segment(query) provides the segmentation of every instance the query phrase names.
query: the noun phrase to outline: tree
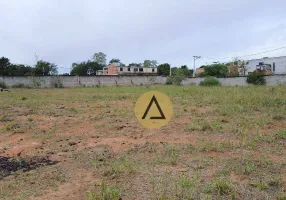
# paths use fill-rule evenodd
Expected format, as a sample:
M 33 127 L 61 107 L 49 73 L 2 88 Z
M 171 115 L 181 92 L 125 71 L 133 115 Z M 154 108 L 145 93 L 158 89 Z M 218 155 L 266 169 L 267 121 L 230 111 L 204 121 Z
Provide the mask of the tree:
M 19 65 L 11 64 L 8 69 L 8 74 L 6 75 L 17 76 L 28 76 L 32 75 L 34 67 L 33 69 L 32 67 L 21 64 Z
M 143 65 L 145 67 L 151 67 L 151 60 L 144 60 Z
M 181 83 L 185 78 L 184 71 L 182 69 L 175 67 L 173 69 L 172 67 L 172 72 L 171 76 L 168 77 L 167 82 L 169 84 L 171 84 L 180 85 Z
M 213 63 L 215 64 L 208 65 L 204 67 L 205 72 L 204 73 L 205 76 L 224 77 L 228 76 L 229 72 L 227 66 L 225 64 L 221 63 Z
M 0 75 L 17 76 L 31 75 L 33 70 L 33 68 L 32 67 L 21 64 L 17 65 L 18 64 L 11 64 L 9 59 L 5 57 L 1 57 L 3 58 L 0 58 Z
M 143 64 L 144 67 L 157 67 L 158 63 L 156 60 L 145 60 Z
M 158 75 L 162 76 L 166 76 L 170 75 L 170 66 L 171 68 L 170 64 L 166 63 L 164 64 L 162 64 L 158 66 L 158 70 L 156 71 L 158 71 Z
M 124 64 L 119 60 L 121 59 L 119 59 L 114 58 L 110 60 L 109 64 L 116 63 L 120 63 L 120 66 L 125 66 L 125 64 Z
M 6 72 L 7 74 L 7 70 L 10 65 L 11 64 L 9 59 L 5 57 L 1 57 L 0 60 L 0 75 L 7 75 Z
M 99 53 L 95 53 L 93 56 L 93 61 L 101 65 L 104 65 L 105 67 L 106 63 L 106 54 L 102 53 L 103 52 L 98 52 Z
M 121 59 L 119 59 L 114 58 L 110 60 L 109 64 L 116 63 L 121 63 L 120 60 Z
M 185 76 L 192 76 L 193 72 L 192 68 L 191 70 L 189 70 L 187 65 L 183 65 L 182 64 L 181 69 L 183 72 Z
M 36 64 L 34 69 L 33 70 L 33 75 L 42 75 L 46 76 L 51 75 L 55 75 L 59 72 L 57 70 L 57 66 L 56 64 L 41 60 L 38 60 Z
M 131 63 L 127 66 L 132 67 L 132 66 L 141 67 L 142 65 L 142 63 Z
M 102 70 L 104 66 L 99 64 L 96 62 L 88 60 L 87 62 L 75 63 L 72 64 L 72 68 L 71 75 L 80 75 L 82 76 L 87 75 L 87 71 L 90 69 L 92 70 L 90 71 L 96 72 L 98 70 Z

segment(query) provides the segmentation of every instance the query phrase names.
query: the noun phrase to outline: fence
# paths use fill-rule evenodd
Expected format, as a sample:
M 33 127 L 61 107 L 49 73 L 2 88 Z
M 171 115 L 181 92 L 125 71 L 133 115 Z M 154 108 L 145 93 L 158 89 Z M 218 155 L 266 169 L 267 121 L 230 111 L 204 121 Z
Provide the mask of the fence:
M 34 87 L 55 87 L 56 85 L 66 87 L 90 86 L 103 85 L 109 86 L 122 85 L 136 85 L 143 85 L 162 84 L 166 84 L 167 78 L 159 76 L 0 76 L 0 82 L 5 82 L 6 85 L 10 87 L 17 84 L 23 84 L 27 86 Z M 226 78 L 217 78 L 223 86 L 247 86 L 246 79 L 248 77 L 230 77 Z M 265 76 L 266 81 L 266 85 L 270 86 L 279 85 L 286 85 L 286 75 L 277 75 L 273 76 Z M 181 84 L 184 85 L 197 85 L 205 78 L 188 78 L 183 80 Z
M 166 84 L 166 77 L 156 76 L 4 76 L 0 77 L 0 82 L 5 82 L 6 86 L 12 87 L 13 85 L 22 84 L 26 86 L 35 87 L 55 87 L 56 85 L 60 85 L 64 87 L 92 86 L 101 85 L 111 86 L 116 85 L 139 85 L 162 84 Z

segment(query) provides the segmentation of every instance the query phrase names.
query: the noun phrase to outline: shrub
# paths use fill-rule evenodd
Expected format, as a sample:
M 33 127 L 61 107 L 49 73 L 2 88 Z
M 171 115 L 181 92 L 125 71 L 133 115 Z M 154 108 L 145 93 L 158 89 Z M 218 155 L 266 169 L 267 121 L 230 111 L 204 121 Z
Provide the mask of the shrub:
M 167 77 L 166 85 L 172 85 L 172 77 L 170 76 Z
M 11 87 L 14 88 L 29 88 L 31 87 L 22 83 L 18 83 L 16 84 L 15 84 Z
M 174 70 L 173 74 L 167 78 L 167 80 L 166 84 L 168 85 L 172 84 L 177 85 L 181 85 L 181 83 L 185 78 L 183 70 L 179 69 L 175 70 Z
M 249 75 L 248 76 L 246 81 L 248 84 L 261 85 L 265 85 L 266 83 L 265 77 L 262 75 L 258 74 L 255 72 L 254 72 Z
M 54 83 L 54 87 L 57 88 L 64 88 L 63 84 L 60 82 L 56 83 Z
M 5 82 L 0 82 L 0 88 L 6 89 L 7 88 L 8 88 Z
M 221 84 L 220 83 L 216 78 L 212 77 L 207 77 L 202 81 L 201 81 L 199 85 L 202 86 L 220 86 Z
M 218 179 L 214 181 L 213 186 L 214 191 L 221 195 L 223 195 L 231 193 L 233 190 L 232 185 L 230 181 L 225 179 Z
M 226 64 L 220 63 L 215 63 L 204 67 L 205 73 L 204 71 L 204 75 L 209 76 L 221 77 L 225 77 L 229 75 L 229 72 L 227 67 Z

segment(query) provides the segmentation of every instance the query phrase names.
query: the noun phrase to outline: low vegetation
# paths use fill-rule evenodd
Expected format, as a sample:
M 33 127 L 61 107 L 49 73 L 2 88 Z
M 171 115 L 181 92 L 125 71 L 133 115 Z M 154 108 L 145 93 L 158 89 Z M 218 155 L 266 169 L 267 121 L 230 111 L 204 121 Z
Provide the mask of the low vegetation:
M 8 87 L 5 82 L 0 82 L 0 88 L 7 89 L 5 88 L 9 88 Z
M 247 81 L 248 84 L 261 85 L 265 85 L 266 83 L 265 77 L 264 76 L 259 74 L 255 72 L 254 72 L 250 74 L 249 74 L 246 81 Z
M 10 92 L 0 93 L 1 102 L 0 107 L 0 159 L 11 161 L 21 167 L 21 160 L 32 162 L 37 168 L 27 171 L 26 168 L 17 169 L 0 179 L 0 199 L 86 199 L 90 200 L 149 199 L 153 200 L 164 199 L 285 199 L 286 155 L 286 90 L 284 86 L 267 87 L 263 86 L 229 87 L 201 87 L 168 85 L 155 85 L 136 87 L 107 87 L 50 89 L 44 88 L 39 89 L 11 88 Z M 157 130 L 147 130 L 139 124 L 134 116 L 134 106 L 136 101 L 143 93 L 154 90 L 163 92 L 169 96 L 173 104 L 173 116 L 168 125 Z M 57 161 L 52 165 L 39 165 L 33 163 L 35 159 Z M 5 170 L 10 167 L 5 165 Z
M 202 81 L 201 81 L 199 85 L 202 86 L 220 86 L 221 84 L 220 83 L 216 78 L 212 77 L 207 77 Z

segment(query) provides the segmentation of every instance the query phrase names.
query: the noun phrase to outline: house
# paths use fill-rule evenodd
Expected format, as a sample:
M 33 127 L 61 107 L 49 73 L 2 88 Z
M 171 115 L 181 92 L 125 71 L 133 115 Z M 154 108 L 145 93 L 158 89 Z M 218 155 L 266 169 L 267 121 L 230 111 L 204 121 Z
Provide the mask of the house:
M 103 70 L 98 70 L 96 73 L 96 75 L 157 75 L 157 68 L 154 67 L 154 68 L 139 66 L 121 66 L 121 64 L 119 63 L 113 63 L 108 66 L 104 67 Z
M 231 64 L 227 66 L 229 73 L 229 75 L 227 76 L 234 77 L 239 76 L 239 72 L 238 67 L 239 69 L 238 65 L 232 64 Z
M 204 66 L 200 66 L 202 67 L 196 69 L 195 71 L 195 75 L 198 76 L 202 73 L 206 72 L 205 71 Z
M 263 65 L 264 66 L 269 66 L 269 70 L 271 71 L 271 74 L 286 74 L 286 56 L 281 56 L 279 57 L 266 57 L 259 59 L 248 60 L 243 68 L 240 69 L 240 74 L 241 76 L 248 75 L 249 72 L 254 72 L 257 68 L 258 67 Z

